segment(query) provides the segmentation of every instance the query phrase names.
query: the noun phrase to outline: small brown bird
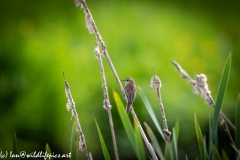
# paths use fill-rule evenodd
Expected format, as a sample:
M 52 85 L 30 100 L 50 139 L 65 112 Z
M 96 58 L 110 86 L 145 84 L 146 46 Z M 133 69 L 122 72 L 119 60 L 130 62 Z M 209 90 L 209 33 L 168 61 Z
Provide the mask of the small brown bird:
M 127 114 L 129 113 L 132 107 L 132 105 L 136 95 L 136 86 L 133 78 L 129 77 L 123 80 L 125 83 L 126 84 L 124 88 L 127 100 L 127 104 L 126 109 Z

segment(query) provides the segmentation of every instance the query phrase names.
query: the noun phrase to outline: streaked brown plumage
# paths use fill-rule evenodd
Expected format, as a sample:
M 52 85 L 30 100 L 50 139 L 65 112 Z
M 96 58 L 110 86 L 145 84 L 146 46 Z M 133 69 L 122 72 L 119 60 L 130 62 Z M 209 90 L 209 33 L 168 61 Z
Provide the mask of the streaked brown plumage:
M 132 107 L 132 105 L 136 95 L 136 86 L 133 78 L 129 77 L 123 80 L 125 83 L 126 84 L 124 88 L 127 99 L 127 103 L 126 110 L 127 114 L 129 113 Z

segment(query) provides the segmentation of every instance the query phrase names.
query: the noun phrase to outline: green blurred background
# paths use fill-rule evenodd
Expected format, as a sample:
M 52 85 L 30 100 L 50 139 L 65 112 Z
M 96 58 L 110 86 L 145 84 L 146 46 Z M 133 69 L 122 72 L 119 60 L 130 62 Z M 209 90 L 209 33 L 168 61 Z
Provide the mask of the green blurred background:
M 95 37 L 86 29 L 83 11 L 75 7 L 72 0 L 49 1 L 45 0 L 37 1 L 32 0 L 16 1 L 1 0 L 0 5 L 0 139 L 0 148 L 4 151 L 10 151 L 12 147 L 12 128 L 16 128 L 17 136 L 20 141 L 20 149 L 29 153 L 43 150 L 47 142 L 54 153 L 68 153 L 70 149 L 70 139 L 72 123 L 71 118 L 71 112 L 67 112 L 63 78 L 61 70 L 64 69 L 68 81 L 71 87 L 71 91 L 76 104 L 80 121 L 87 143 L 88 149 L 92 154 L 94 159 L 104 159 L 94 122 L 93 113 L 96 118 L 102 131 L 112 158 L 114 157 L 107 112 L 103 108 L 103 98 L 99 65 L 94 55 L 94 45 Z M 158 102 L 156 95 L 150 87 L 150 79 L 153 75 L 152 66 L 154 66 L 157 74 L 162 80 L 162 97 L 169 128 L 173 127 L 178 118 L 180 122 L 179 155 L 181 160 L 187 154 L 189 159 L 193 159 L 199 152 L 194 127 L 193 116 L 196 112 L 203 134 L 208 134 L 208 120 L 214 109 L 209 107 L 200 96 L 193 94 L 191 85 L 181 79 L 178 72 L 174 68 L 170 60 L 174 58 L 193 78 L 193 73 L 205 73 L 208 78 L 208 85 L 215 100 L 219 82 L 226 58 L 231 51 L 233 57 L 231 73 L 228 88 L 222 109 L 229 118 L 234 121 L 236 97 L 240 89 L 239 81 L 240 57 L 240 6 L 238 1 L 206 1 L 174 0 L 170 2 L 163 0 L 156 1 L 150 0 L 133 1 L 87 0 L 88 5 L 109 52 L 111 59 L 120 78 L 133 77 L 138 85 L 143 88 L 162 124 Z M 120 159 L 136 159 L 120 120 L 112 95 L 113 88 L 119 93 L 121 92 L 105 59 L 103 58 L 112 107 L 112 111 Z M 138 94 L 133 105 L 141 123 L 145 121 L 153 128 L 161 143 L 163 140 L 157 132 L 147 112 L 139 95 Z M 220 126 L 219 129 L 220 148 L 231 150 L 229 140 Z M 85 157 L 82 152 L 79 157 Z M 227 154 L 235 154 L 231 151 Z

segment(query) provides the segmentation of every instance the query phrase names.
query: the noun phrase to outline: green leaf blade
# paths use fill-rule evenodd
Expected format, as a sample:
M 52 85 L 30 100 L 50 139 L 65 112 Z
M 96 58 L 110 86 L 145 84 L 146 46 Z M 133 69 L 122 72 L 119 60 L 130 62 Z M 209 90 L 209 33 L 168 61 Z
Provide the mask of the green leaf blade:
M 144 146 L 140 131 L 137 123 L 138 123 L 136 119 L 134 119 L 134 127 L 135 131 L 136 139 L 137 152 L 139 152 L 139 157 L 140 155 L 139 159 L 141 160 L 145 160 L 146 158 L 145 153 Z
M 218 119 L 219 115 L 223 100 L 227 87 L 228 82 L 230 73 L 231 65 L 231 61 L 232 57 L 231 53 L 230 53 L 226 61 L 221 78 L 218 90 L 216 101 L 216 106 L 215 106 L 213 118 L 212 123 L 212 134 L 210 136 L 210 141 L 213 142 L 214 142 L 216 131 Z
M 218 160 L 222 160 L 217 148 L 215 147 L 213 143 L 211 143 L 211 147 L 216 159 Z
M 164 154 L 165 160 L 171 160 L 170 151 L 170 143 L 168 142 L 166 142 L 165 147 Z
M 52 155 L 51 154 L 52 153 L 50 148 L 48 144 L 46 144 L 45 148 L 45 152 L 46 151 L 48 155 Z M 51 156 L 52 157 L 47 157 L 48 160 L 53 160 L 53 157 Z
M 225 151 L 223 149 L 222 152 L 222 156 L 223 160 L 229 160 L 229 159 Z
M 179 132 L 179 120 L 178 118 L 174 128 L 175 130 L 176 135 L 176 139 L 178 142 Z
M 126 113 L 124 106 L 117 92 L 114 91 L 113 94 L 114 98 L 118 111 L 119 114 L 124 127 L 126 133 L 131 145 L 132 145 L 134 151 L 138 158 L 140 157 L 138 151 L 137 153 L 137 148 L 135 140 L 136 139 L 135 136 L 134 130 L 132 126 L 131 122 L 127 114 Z
M 13 154 L 18 155 L 19 155 L 19 148 L 16 134 L 14 127 L 13 130 Z M 16 160 L 20 160 L 20 158 L 13 158 Z
M 236 147 L 239 151 L 240 147 L 240 94 L 239 92 L 236 104 L 236 109 L 235 122 L 236 126 L 235 135 L 235 139 Z
M 98 133 L 101 145 L 105 160 L 110 160 L 110 157 L 105 143 L 100 129 L 97 122 L 95 118 L 94 118 Z
M 178 154 L 177 145 L 177 141 L 176 132 L 174 128 L 173 129 L 173 133 L 172 140 L 174 155 L 176 160 L 178 160 Z
M 201 159 L 205 160 L 209 159 L 207 154 L 205 146 L 206 146 L 204 141 L 200 127 L 198 123 L 196 113 L 194 115 L 194 121 L 196 133 L 198 142 L 199 150 L 200 151 Z
M 175 159 L 178 160 L 178 152 L 177 145 L 179 133 L 179 120 L 177 120 L 177 121 L 174 128 L 173 129 L 173 134 L 172 138 L 173 150 Z
M 162 160 L 164 160 L 164 156 L 161 148 L 159 143 L 158 142 L 158 141 L 155 135 L 152 130 L 147 124 L 146 121 L 144 124 L 148 135 L 150 138 L 154 148 L 156 151 L 156 152 L 160 158 Z
M 141 98 L 148 112 L 156 127 L 163 139 L 166 141 L 165 138 L 164 133 L 163 135 L 162 129 L 159 123 L 153 110 L 145 94 L 141 88 L 139 87 L 138 86 L 138 90 Z

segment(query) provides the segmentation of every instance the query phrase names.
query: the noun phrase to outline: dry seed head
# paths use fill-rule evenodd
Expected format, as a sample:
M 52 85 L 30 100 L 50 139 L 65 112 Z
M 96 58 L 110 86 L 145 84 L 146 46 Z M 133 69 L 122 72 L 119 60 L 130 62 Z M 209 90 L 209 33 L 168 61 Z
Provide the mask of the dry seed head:
M 167 140 L 169 141 L 171 136 L 171 132 L 165 129 L 163 129 L 163 132 L 166 139 Z
M 208 88 L 208 84 L 206 83 L 207 79 L 205 75 L 203 74 L 197 75 L 199 74 L 194 73 L 195 79 L 196 79 L 195 82 L 194 89 L 194 93 L 199 93 L 201 94 L 202 92 L 205 93 L 203 92 L 207 93 L 211 93 Z
M 206 82 L 207 80 L 206 75 L 202 74 L 198 75 L 195 73 L 194 74 L 196 81 L 196 85 L 198 85 L 198 87 L 204 87 L 208 84 Z
M 156 76 L 154 68 L 153 67 L 154 75 L 151 79 L 151 83 L 150 88 L 151 86 L 154 90 L 154 91 L 158 92 L 160 89 L 162 85 L 161 86 L 161 81 L 159 77 L 157 76 Z
M 151 79 L 151 85 L 150 85 L 155 91 L 160 89 L 161 87 L 161 82 L 159 77 L 157 76 L 153 76 Z
M 84 151 L 84 146 L 85 146 L 84 142 L 81 142 L 81 139 L 79 142 L 79 150 Z
M 66 105 L 67 111 L 71 110 L 72 108 L 72 104 L 68 101 Z
M 86 26 L 89 31 L 90 34 L 95 33 L 95 31 L 93 25 L 94 24 L 93 19 L 90 13 L 85 11 L 85 16 Z
M 77 8 L 79 6 L 82 5 L 82 0 L 74 0 L 74 3 Z
M 97 42 L 98 41 L 95 41 L 95 45 L 94 50 L 95 56 L 97 59 L 100 55 L 100 51 L 99 46 Z
M 209 104 L 214 106 L 214 102 L 211 96 L 211 92 L 208 87 L 207 80 L 207 79 L 206 75 L 202 74 L 198 75 L 199 74 L 194 73 L 195 79 L 194 90 L 193 90 L 195 94 L 198 94 L 199 93 L 208 103 Z

